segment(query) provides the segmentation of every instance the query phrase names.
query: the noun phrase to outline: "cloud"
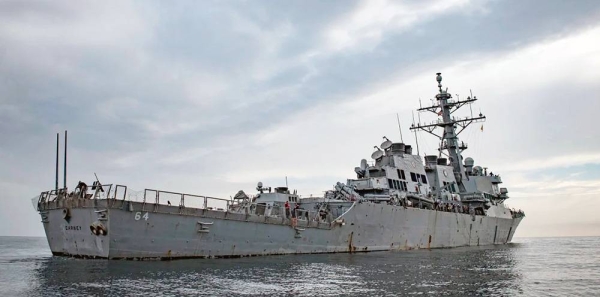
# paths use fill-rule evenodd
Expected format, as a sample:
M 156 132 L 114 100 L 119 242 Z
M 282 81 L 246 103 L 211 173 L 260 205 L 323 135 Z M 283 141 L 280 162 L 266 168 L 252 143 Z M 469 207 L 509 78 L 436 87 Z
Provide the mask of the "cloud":
M 503 167 L 505 168 L 500 167 L 501 170 L 509 172 L 515 171 L 519 172 L 528 171 L 538 171 L 551 168 L 561 168 L 570 167 L 587 164 L 600 164 L 600 154 L 596 153 L 580 153 L 578 154 L 565 155 L 542 159 L 531 159 L 520 161 L 516 164 L 508 164 Z M 572 175 L 575 176 L 580 175 L 581 173 Z
M 595 1 L 581 1 L 576 5 L 559 1 L 540 4 L 517 1 L 304 2 L 180 2 L 176 4 L 123 2 L 119 3 L 91 3 L 3 1 L 0 5 L 0 132 L 0 172 L 3 194 L 0 221 L 13 212 L 30 213 L 29 205 L 20 200 L 53 185 L 55 132 L 69 129 L 69 179 L 72 183 L 98 174 L 104 180 L 124 183 L 135 189 L 149 187 L 226 197 L 240 189 L 253 189 L 258 180 L 275 187 L 286 179 L 303 194 L 318 194 L 352 175 L 352 168 L 386 137 L 399 139 L 395 113 L 400 113 L 404 142 L 415 143 L 407 128 L 420 97 L 425 104 L 435 92 L 434 72 L 444 72 L 444 85 L 462 96 L 473 88 L 488 119 L 483 134 L 477 130 L 460 135 L 471 146 L 467 152 L 479 163 L 500 170 L 511 193 L 518 193 L 527 181 L 547 193 L 585 185 L 578 183 L 548 188 L 556 179 L 540 180 L 526 174 L 576 164 L 597 163 L 598 133 L 591 128 L 598 104 L 592 94 L 597 94 L 598 26 L 599 7 Z M 30 224 L 19 230 L 0 229 L 0 234 L 40 234 L 40 226 Z M 436 141 L 419 135 L 420 152 L 435 153 Z M 38 220 L 33 213 L 22 220 Z
M 418 24 L 435 18 L 444 13 L 449 14 L 467 6 L 468 0 L 437 1 L 409 2 L 404 2 L 381 0 L 376 0 L 372 1 L 366 1 L 356 7 L 354 11 L 342 17 L 325 30 L 325 48 L 330 51 L 337 52 L 348 49 L 352 50 L 361 49 L 372 49 L 377 47 L 385 36 L 391 32 L 400 32 L 414 27 Z

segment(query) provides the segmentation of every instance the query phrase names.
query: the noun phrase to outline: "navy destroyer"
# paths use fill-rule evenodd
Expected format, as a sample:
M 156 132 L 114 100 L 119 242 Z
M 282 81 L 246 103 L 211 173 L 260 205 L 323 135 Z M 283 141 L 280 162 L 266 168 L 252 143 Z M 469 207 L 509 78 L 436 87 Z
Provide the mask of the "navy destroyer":
M 97 180 L 90 184 L 79 182 L 71 192 L 66 188 L 66 174 L 63 188 L 58 188 L 58 147 L 57 152 L 57 178 L 54 190 L 43 192 L 32 200 L 39 214 L 53 255 L 92 258 L 123 259 L 165 259 L 207 257 L 235 257 L 282 254 L 357 252 L 441 248 L 501 244 L 509 243 L 524 216 L 523 212 L 510 209 L 505 205 L 508 193 L 500 177 L 475 164 L 472 158 L 462 158 L 467 146 L 457 137 L 469 124 L 485 120 L 483 115 L 458 118 L 451 116 L 456 110 L 477 100 L 471 96 L 464 100 L 455 100 L 441 84 L 442 76 L 437 73 L 438 91 L 431 106 L 419 107 L 418 112 L 433 112 L 438 119 L 430 124 L 413 123 L 411 130 L 422 130 L 439 138 L 439 154 L 422 156 L 413 153 L 411 145 L 385 139 L 371 154 L 372 161 L 362 160 L 354 171 L 355 177 L 338 183 L 321 197 L 304 198 L 286 187 L 268 187 L 259 182 L 254 195 L 248 195 L 242 191 L 227 199 L 150 189 L 136 192 L 117 184 L 104 184 Z

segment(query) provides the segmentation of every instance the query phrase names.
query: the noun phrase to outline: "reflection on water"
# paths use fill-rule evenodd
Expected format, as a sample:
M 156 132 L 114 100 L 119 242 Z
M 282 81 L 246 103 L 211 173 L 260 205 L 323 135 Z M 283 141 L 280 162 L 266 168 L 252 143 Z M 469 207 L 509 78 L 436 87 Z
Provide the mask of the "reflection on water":
M 57 296 L 97 295 L 192 296 L 271 295 L 322 296 L 354 295 L 359 296 L 428 295 L 454 296 L 477 295 L 491 296 L 522 295 L 528 296 L 600 293 L 600 238 L 570 238 L 524 239 L 514 244 L 488 247 L 353 254 L 303 255 L 259 257 L 235 259 L 208 259 L 148 262 L 91 260 L 50 257 L 45 239 L 0 237 L 0 295 Z

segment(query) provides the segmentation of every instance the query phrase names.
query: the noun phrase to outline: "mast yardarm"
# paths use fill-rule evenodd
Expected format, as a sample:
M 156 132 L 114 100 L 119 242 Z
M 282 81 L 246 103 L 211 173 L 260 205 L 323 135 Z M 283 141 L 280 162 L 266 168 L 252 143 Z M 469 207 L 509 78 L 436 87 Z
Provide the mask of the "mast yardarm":
M 418 112 L 427 111 L 431 112 L 440 117 L 437 121 L 429 124 L 420 123 L 411 125 L 411 130 L 422 130 L 437 137 L 440 141 L 439 152 L 440 157 L 443 154 L 449 158 L 450 164 L 453 168 L 454 174 L 461 190 L 464 190 L 462 183 L 462 178 L 466 176 L 463 163 L 462 151 L 467 150 L 467 145 L 463 142 L 459 142 L 458 135 L 467 127 L 472 123 L 485 121 L 486 117 L 480 113 L 477 117 L 472 115 L 467 117 L 459 118 L 452 116 L 453 113 L 467 104 L 471 104 L 478 99 L 470 96 L 465 100 L 456 100 L 452 99 L 452 95 L 448 93 L 448 89 L 442 89 L 442 78 L 441 73 L 436 73 L 436 79 L 438 83 L 438 94 L 435 95 L 437 104 L 417 109 Z M 441 135 L 436 131 L 437 127 L 443 130 Z

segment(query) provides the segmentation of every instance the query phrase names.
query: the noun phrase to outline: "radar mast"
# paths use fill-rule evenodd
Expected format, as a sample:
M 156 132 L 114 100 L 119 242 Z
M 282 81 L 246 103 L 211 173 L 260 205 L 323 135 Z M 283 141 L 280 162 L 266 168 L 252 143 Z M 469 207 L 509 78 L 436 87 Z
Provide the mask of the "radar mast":
M 440 158 L 442 154 L 448 156 L 461 192 L 466 191 L 461 181 L 466 176 L 463 163 L 462 152 L 467 149 L 467 145 L 463 142 L 459 143 L 458 135 L 467 127 L 472 123 L 485 121 L 486 117 L 481 113 L 477 116 L 473 117 L 473 115 L 462 118 L 453 117 L 452 114 L 459 109 L 467 104 L 471 104 L 478 99 L 470 96 L 465 100 L 452 100 L 452 95 L 448 93 L 448 89 L 442 90 L 442 78 L 441 73 L 437 73 L 436 78 L 438 85 L 439 93 L 435 96 L 437 104 L 432 99 L 432 105 L 427 107 L 420 107 L 417 112 L 429 111 L 442 118 L 430 124 L 419 123 L 413 123 L 410 128 L 412 131 L 421 130 L 437 137 L 440 141 L 440 145 L 438 149 Z M 442 127 L 442 134 L 435 130 Z

